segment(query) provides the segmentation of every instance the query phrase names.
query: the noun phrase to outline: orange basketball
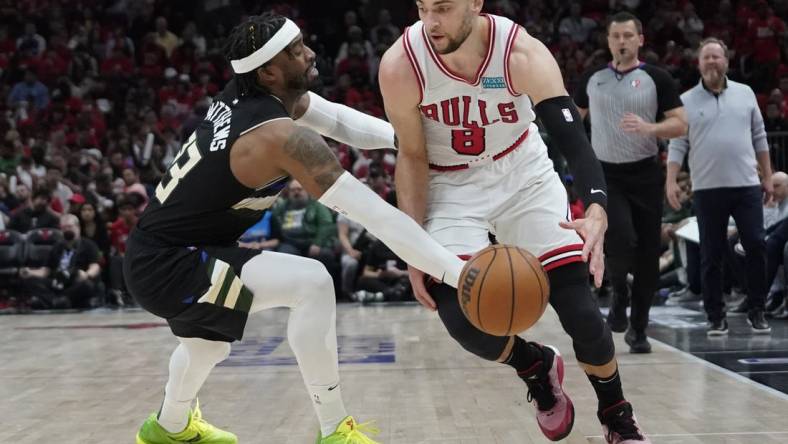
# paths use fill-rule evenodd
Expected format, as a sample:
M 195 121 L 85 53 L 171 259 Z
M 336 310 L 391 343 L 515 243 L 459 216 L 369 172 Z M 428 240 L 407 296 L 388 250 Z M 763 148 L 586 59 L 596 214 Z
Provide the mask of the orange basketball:
M 527 251 L 513 246 L 499 245 L 492 245 L 478 252 L 465 265 L 460 276 L 458 294 L 460 305 L 465 315 L 474 326 L 487 333 L 498 336 L 506 336 L 518 334 L 533 326 L 543 314 L 549 301 L 549 282 L 539 260 Z

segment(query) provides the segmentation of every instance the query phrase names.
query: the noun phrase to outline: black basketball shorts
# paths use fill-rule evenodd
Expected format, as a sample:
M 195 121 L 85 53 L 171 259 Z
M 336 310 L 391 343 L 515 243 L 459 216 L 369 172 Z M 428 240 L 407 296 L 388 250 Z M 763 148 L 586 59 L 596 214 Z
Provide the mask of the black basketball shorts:
M 124 278 L 131 294 L 141 307 L 154 314 L 167 320 L 175 336 L 231 342 L 242 338 L 253 296 L 252 292 L 242 284 L 240 279 L 241 269 L 248 260 L 261 252 L 236 246 L 207 246 L 175 247 L 140 230 L 134 230 L 129 237 L 124 262 Z

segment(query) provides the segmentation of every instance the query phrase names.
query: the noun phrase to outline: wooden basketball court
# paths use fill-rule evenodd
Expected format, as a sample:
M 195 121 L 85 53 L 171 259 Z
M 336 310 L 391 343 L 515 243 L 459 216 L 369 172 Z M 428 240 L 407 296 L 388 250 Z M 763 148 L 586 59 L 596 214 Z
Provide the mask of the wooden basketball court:
M 138 425 L 161 403 L 169 356 L 177 341 L 160 320 L 144 312 L 135 310 L 0 317 L 0 443 L 132 443 Z M 342 304 L 338 309 L 342 387 L 347 407 L 361 421 L 375 419 L 382 432 L 377 438 L 381 443 L 512 444 L 546 443 L 535 422 L 532 407 L 525 402 L 525 387 L 507 366 L 485 362 L 465 352 L 448 336 L 436 315 L 415 305 L 365 306 Z M 788 443 L 788 396 L 655 341 L 653 355 L 628 355 L 621 334 L 615 335 L 625 389 L 640 422 L 655 443 Z M 214 424 L 237 433 L 241 443 L 313 443 L 318 425 L 285 337 L 286 311 L 274 310 L 253 316 L 243 342 L 235 344 L 232 356 L 213 372 L 200 395 L 204 417 Z M 559 347 L 568 360 L 566 388 L 577 408 L 577 419 L 569 443 L 604 443 L 595 413 L 597 404 L 590 384 L 574 360 L 570 343 L 550 310 L 528 336 Z

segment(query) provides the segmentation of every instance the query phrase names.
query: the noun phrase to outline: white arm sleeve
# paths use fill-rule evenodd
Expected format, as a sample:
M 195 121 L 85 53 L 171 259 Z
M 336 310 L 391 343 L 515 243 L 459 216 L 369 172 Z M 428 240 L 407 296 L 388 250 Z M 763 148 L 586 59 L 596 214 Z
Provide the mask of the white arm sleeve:
M 312 92 L 308 92 L 310 100 L 308 108 L 302 117 L 294 122 L 299 125 L 309 128 L 325 136 L 351 146 L 363 149 L 395 148 L 394 144 L 395 134 L 394 130 L 390 123 L 355 110 L 347 106 L 331 102 Z
M 358 222 L 390 248 L 396 254 L 410 265 L 456 288 L 465 262 L 440 245 L 432 238 L 410 217 L 386 203 L 376 194 L 346 171 L 337 180 L 319 199 L 320 203 Z

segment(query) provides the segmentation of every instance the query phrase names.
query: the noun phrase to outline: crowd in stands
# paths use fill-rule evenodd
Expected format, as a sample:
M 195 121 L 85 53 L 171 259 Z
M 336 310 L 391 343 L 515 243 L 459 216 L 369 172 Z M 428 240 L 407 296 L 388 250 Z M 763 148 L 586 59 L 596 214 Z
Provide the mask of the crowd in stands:
M 130 303 L 124 294 L 121 264 L 127 236 L 147 204 L 158 181 L 186 139 L 206 113 L 212 98 L 232 76 L 221 49 L 228 30 L 244 16 L 272 9 L 297 21 L 304 31 L 307 43 L 316 51 L 321 78 L 315 89 L 329 99 L 379 117 L 385 117 L 376 77 L 381 55 L 418 16 L 414 2 L 342 0 L 333 2 L 228 0 L 223 2 L 189 2 L 182 0 L 0 0 L 0 227 L 27 235 L 39 228 L 73 232 L 89 252 L 74 253 L 74 241 L 58 240 L 57 254 L 45 263 L 46 276 L 31 269 L 19 274 L 23 281 L 46 277 L 49 282 L 23 283 L 42 307 Z M 592 0 L 574 3 L 554 0 L 486 0 L 485 11 L 511 17 L 548 46 L 556 57 L 570 92 L 586 70 L 609 61 L 604 21 L 612 12 L 631 10 L 645 23 L 646 42 L 641 59 L 667 68 L 684 90 L 698 83 L 696 47 L 702 37 L 717 36 L 731 47 L 731 78 L 750 84 L 760 99 L 768 131 L 788 131 L 788 52 L 785 37 L 788 2 L 777 0 L 656 0 Z M 322 260 L 335 277 L 338 294 L 356 299 L 402 299 L 409 296 L 404 265 L 352 221 L 340 218 L 310 200 L 297 183 L 292 183 L 281 202 L 240 240 L 247 246 L 302 254 Z M 363 152 L 331 141 L 343 166 L 365 181 L 383 198 L 393 202 L 394 151 Z M 52 275 L 66 271 L 71 285 L 90 274 L 92 294 L 66 302 L 56 297 L 40 298 L 42 284 L 53 290 Z M 582 205 L 574 198 L 573 213 L 582 215 Z M 87 273 L 94 263 L 100 267 L 100 274 Z M 7 304 L 9 294 L 0 294 L 0 304 Z

